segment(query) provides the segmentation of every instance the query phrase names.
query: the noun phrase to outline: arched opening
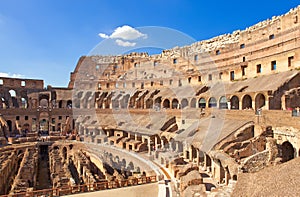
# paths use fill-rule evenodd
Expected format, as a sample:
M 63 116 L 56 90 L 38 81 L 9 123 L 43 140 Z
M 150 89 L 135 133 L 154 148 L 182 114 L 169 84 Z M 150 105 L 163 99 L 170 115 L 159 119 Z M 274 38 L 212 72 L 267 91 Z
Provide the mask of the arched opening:
M 213 97 L 211 97 L 208 102 L 208 107 L 210 108 L 218 106 L 217 105 L 217 100 Z
M 233 175 L 232 179 L 235 181 L 237 181 L 237 175 Z
M 255 101 L 255 109 L 259 109 L 263 107 L 264 105 L 265 107 L 265 96 L 262 94 L 260 93 L 256 96 Z
M 225 96 L 222 96 L 219 101 L 219 109 L 228 109 L 228 107 L 227 100 Z
M 231 108 L 233 110 L 238 110 L 239 108 L 239 98 L 236 96 L 232 96 L 230 100 Z
M 211 158 L 206 154 L 205 153 L 205 158 L 206 166 L 209 167 L 211 166 Z
M 63 159 L 66 160 L 67 158 L 67 148 L 65 146 L 62 150 L 63 155 Z
M 48 106 L 48 100 L 46 99 L 41 99 L 40 102 L 40 106 L 44 108 L 47 108 Z
M 295 153 L 293 145 L 290 142 L 286 141 L 282 144 L 281 149 L 282 147 L 282 162 L 285 162 L 290 160 L 294 158 L 294 155 Z
M 196 108 L 196 99 L 194 98 L 192 98 L 190 105 L 191 108 Z
M 245 95 L 242 100 L 242 109 L 251 109 L 252 107 L 252 100 L 251 96 L 247 95 Z
M 168 147 L 173 151 L 177 150 L 176 149 L 176 143 L 174 139 L 172 137 L 169 141 L 170 146 Z
M 25 98 L 21 98 L 21 108 L 25 108 L 24 109 L 28 107 L 27 100 Z
M 11 133 L 12 131 L 12 121 L 11 120 L 7 120 L 8 129 Z
M 8 106 L 6 100 L 2 97 L 0 100 L 0 108 L 4 109 L 8 108 Z
M 161 107 L 161 101 L 162 103 L 161 97 L 157 97 L 159 98 L 156 98 L 154 104 L 155 102 L 155 108 L 156 106 L 159 110 Z
M 167 99 L 166 98 L 163 102 L 163 108 L 170 108 L 170 101 Z
M 188 107 L 188 100 L 185 98 L 181 100 L 181 106 L 183 110 L 185 108 Z
M 146 102 L 146 109 L 150 109 L 153 108 L 153 100 L 151 99 L 147 99 Z
M 130 95 L 128 94 L 126 95 L 122 98 L 120 102 L 121 108 L 126 109 L 128 106 L 129 98 L 130 100 Z
M 59 102 L 59 108 L 62 108 L 63 106 L 63 101 L 61 99 Z
M 204 98 L 200 98 L 198 103 L 198 107 L 201 108 L 205 108 L 206 106 L 206 100 Z
M 177 109 L 178 107 L 178 103 L 179 103 L 177 99 L 173 99 L 172 102 L 172 109 Z
M 70 100 L 67 101 L 67 106 L 66 107 L 70 109 L 72 108 L 72 101 Z
M 41 134 L 44 135 L 42 134 L 47 135 L 48 133 L 48 121 L 46 119 L 42 119 L 41 121 L 40 119 L 40 129 L 39 127 L 40 134 Z
M 16 96 L 16 91 L 14 90 L 9 90 L 9 93 L 11 97 L 12 101 L 12 106 L 16 108 L 20 107 L 19 106 Z

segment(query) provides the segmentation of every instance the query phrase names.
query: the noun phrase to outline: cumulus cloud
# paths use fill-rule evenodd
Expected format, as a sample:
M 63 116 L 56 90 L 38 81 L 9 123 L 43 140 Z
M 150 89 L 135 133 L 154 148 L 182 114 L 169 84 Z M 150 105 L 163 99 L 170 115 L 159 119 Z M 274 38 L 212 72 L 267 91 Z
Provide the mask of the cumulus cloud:
M 0 77 L 16 78 L 24 78 L 24 75 L 19 74 L 15 74 L 7 73 L 0 72 Z
M 127 25 L 123 25 L 125 26 L 117 27 L 111 35 L 107 35 L 103 33 L 99 33 L 99 35 L 101 38 L 108 39 L 108 38 L 115 39 L 132 40 L 134 40 L 140 38 L 147 38 L 147 35 L 142 33 L 136 29 Z
M 132 47 L 136 45 L 136 43 L 134 42 L 125 41 L 118 39 L 115 41 L 119 46 L 128 47 Z

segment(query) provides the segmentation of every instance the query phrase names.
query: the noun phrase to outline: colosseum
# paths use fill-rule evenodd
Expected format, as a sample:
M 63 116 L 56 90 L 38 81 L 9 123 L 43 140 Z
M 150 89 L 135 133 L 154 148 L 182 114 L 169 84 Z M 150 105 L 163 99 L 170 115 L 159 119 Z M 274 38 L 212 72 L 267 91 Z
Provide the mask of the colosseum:
M 297 169 L 300 164 L 300 5 L 287 13 L 258 23 L 248 28 L 194 43 L 188 46 L 167 49 L 156 55 L 133 52 L 129 54 L 114 56 L 104 56 L 96 55 L 80 57 L 75 69 L 71 74 L 69 84 L 67 88 L 45 87 L 43 80 L 11 78 L 0 78 L 0 196 L 33 196 L 90 195 L 116 196 L 121 195 L 134 196 L 134 192 L 142 192 L 143 196 L 300 196 L 300 175 Z

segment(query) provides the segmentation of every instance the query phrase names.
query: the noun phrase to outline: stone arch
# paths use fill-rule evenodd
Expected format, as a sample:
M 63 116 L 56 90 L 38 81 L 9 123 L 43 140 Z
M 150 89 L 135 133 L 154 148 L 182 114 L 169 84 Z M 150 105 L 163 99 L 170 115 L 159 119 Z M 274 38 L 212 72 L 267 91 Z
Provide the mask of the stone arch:
M 170 103 L 169 99 L 165 99 L 163 102 L 163 108 L 170 108 Z
M 146 100 L 146 109 L 150 109 L 153 108 L 153 100 L 149 98 L 149 99 Z
M 196 108 L 196 98 L 192 98 L 190 104 L 191 109 L 192 108 Z
M 7 120 L 7 122 L 8 128 L 11 133 L 12 130 L 12 121 L 11 120 Z
M 285 162 L 290 160 L 294 158 L 295 152 L 293 145 L 290 142 L 286 141 L 282 144 L 281 149 L 282 147 L 282 162 Z
M 176 143 L 174 139 L 172 138 L 170 138 L 169 143 L 169 148 L 173 151 L 177 150 L 176 149 Z
M 121 103 L 121 108 L 126 109 L 128 106 L 129 101 L 130 97 L 130 95 L 128 94 L 124 96 L 123 99 L 121 99 L 120 105 Z
M 159 98 L 156 98 L 154 102 L 156 107 L 161 108 L 161 104 L 162 100 L 161 97 L 157 97 Z
M 16 91 L 12 89 L 8 91 L 10 92 L 9 93 L 11 98 L 12 103 L 12 107 L 18 108 L 19 106 L 16 95 Z
M 230 108 L 233 110 L 238 110 L 239 108 L 239 98 L 238 97 L 234 95 L 234 96 L 231 97 L 230 102 L 230 106 L 231 104 Z
M 58 108 L 63 108 L 63 101 L 61 99 L 58 104 Z
M 227 100 L 225 96 L 221 96 L 219 100 L 219 109 L 228 109 L 228 107 Z
M 6 98 L 1 97 L 0 100 L 0 108 L 5 109 L 9 107 L 9 106 L 6 100 L 4 99 Z
M 206 106 L 206 102 L 205 98 L 200 98 L 198 102 L 198 107 L 201 108 L 205 108 Z
M 25 108 L 24 109 L 28 108 L 28 104 L 27 99 L 22 97 L 21 100 L 21 108 Z
M 233 175 L 232 178 L 234 181 L 237 181 L 237 175 Z
M 188 107 L 189 104 L 187 99 L 185 98 L 181 100 L 181 108 L 183 109 L 187 107 Z
M 208 106 L 209 108 L 216 107 L 217 107 L 217 99 L 216 101 L 215 97 L 211 97 L 208 101 Z
M 205 163 L 207 167 L 210 167 L 211 165 L 211 159 L 209 155 L 205 154 Z
M 242 109 L 251 109 L 252 107 L 252 99 L 250 95 L 247 94 L 243 96 L 242 101 Z
M 71 107 L 72 109 L 72 100 L 68 100 L 67 103 L 66 107 L 70 109 Z
M 178 107 L 179 102 L 175 97 L 172 101 L 172 109 L 177 109 Z
M 44 98 L 39 101 L 41 107 L 43 107 L 47 108 L 48 106 L 48 100 Z
M 265 107 L 266 101 L 265 103 L 266 99 L 265 96 L 261 93 L 260 93 L 256 95 L 255 100 L 255 109 L 258 109 L 263 107 L 264 105 Z
M 62 151 L 63 159 L 66 160 L 67 158 L 67 148 L 65 147 L 63 147 Z

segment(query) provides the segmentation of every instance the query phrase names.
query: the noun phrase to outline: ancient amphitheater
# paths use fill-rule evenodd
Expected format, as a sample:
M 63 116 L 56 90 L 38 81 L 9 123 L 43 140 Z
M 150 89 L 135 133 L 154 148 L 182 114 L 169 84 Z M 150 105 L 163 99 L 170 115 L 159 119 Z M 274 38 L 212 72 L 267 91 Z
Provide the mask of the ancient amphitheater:
M 0 196 L 41 196 L 82 195 L 117 196 L 121 195 L 132 196 L 300 196 L 299 182 L 300 123 L 300 5 L 287 13 L 261 22 L 244 30 L 194 43 L 188 46 L 164 50 L 161 54 L 133 53 L 117 56 L 85 56 L 80 58 L 71 77 L 67 88 L 44 87 L 43 80 L 8 78 L 0 78 Z

